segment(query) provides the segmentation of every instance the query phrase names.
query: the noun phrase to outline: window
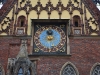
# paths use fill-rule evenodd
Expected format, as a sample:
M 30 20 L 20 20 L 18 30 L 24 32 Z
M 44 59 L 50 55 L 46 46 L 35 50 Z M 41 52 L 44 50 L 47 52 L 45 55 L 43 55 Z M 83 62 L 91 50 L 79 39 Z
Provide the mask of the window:
M 24 22 L 25 21 L 21 20 L 20 25 L 22 28 L 24 26 Z
M 78 21 L 75 21 L 75 27 L 78 27 Z
M 0 67 L 0 75 L 4 75 L 2 73 L 2 69 Z
M 65 67 L 63 70 L 62 75 L 77 75 L 75 69 L 73 68 L 74 67 L 69 64 L 66 66 Z
M 81 23 L 80 18 L 78 15 L 75 15 L 73 18 L 73 23 L 75 27 L 79 27 L 80 25 L 80 21 Z
M 98 66 L 95 66 L 93 70 L 92 75 L 100 75 L 100 65 L 96 65 Z
M 23 75 L 23 69 L 21 67 L 18 72 L 18 75 Z M 30 69 L 29 71 L 28 69 L 27 75 L 31 75 Z
M 30 70 L 28 70 L 28 75 L 31 75 Z
M 17 22 L 18 27 L 25 27 L 25 16 L 19 16 L 18 19 L 18 24 Z
M 74 16 L 73 17 L 73 26 L 72 30 L 74 35 L 81 35 L 82 33 L 82 29 L 80 16 L 76 15 Z
M 18 75 L 23 75 L 23 71 L 21 67 L 18 72 Z
M 23 16 L 19 16 L 18 18 L 17 25 L 15 27 L 16 31 L 15 34 L 22 36 L 26 34 L 27 34 L 26 29 L 27 29 L 26 26 L 26 21 L 25 23 L 26 19 L 25 16 L 21 15 Z

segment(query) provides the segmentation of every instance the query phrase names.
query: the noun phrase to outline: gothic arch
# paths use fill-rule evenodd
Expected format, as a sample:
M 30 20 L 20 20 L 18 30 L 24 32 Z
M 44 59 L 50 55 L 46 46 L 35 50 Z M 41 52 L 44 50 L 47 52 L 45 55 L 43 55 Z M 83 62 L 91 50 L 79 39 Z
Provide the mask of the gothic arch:
M 28 69 L 30 71 L 30 75 L 35 75 L 34 71 L 35 72 L 34 67 L 33 67 L 34 65 L 32 64 L 32 65 L 30 65 L 30 67 Z M 33 65 L 33 66 L 32 66 Z
M 95 70 L 96 71 L 99 72 L 97 75 L 100 75 L 100 67 L 100 63 L 96 62 L 98 63 L 95 63 L 92 67 L 90 71 L 90 75 L 94 75 Z M 98 68 L 98 69 L 97 70 L 97 68 Z
M 75 73 L 74 75 L 79 75 L 78 69 L 76 68 L 74 64 L 70 62 L 66 62 L 62 67 L 60 73 L 60 75 L 64 75 L 62 74 L 65 68 L 67 68 L 67 66 L 71 66 L 72 70 L 73 69 Z
M 17 63 L 16 66 L 14 73 L 16 75 L 18 75 L 19 69 L 22 68 L 24 74 L 24 66 L 26 66 L 20 63 Z
M 23 15 L 22 15 L 18 17 L 17 27 L 18 25 L 18 27 L 22 27 L 25 26 L 26 22 L 26 17 Z M 22 21 L 23 23 L 21 26 Z
M 0 74 L 1 75 L 5 75 L 5 72 L 3 67 L 0 63 L 0 70 L 2 74 Z
M 22 67 L 21 66 L 18 70 L 17 75 L 24 74 L 24 71 Z
M 79 15 L 74 15 L 73 18 L 73 23 L 75 27 L 80 27 L 81 25 L 81 19 Z M 76 23 L 77 23 L 77 24 L 76 25 Z
M 8 75 L 13 75 L 14 72 L 12 71 L 14 70 L 13 67 L 11 67 L 8 72 L 10 74 Z

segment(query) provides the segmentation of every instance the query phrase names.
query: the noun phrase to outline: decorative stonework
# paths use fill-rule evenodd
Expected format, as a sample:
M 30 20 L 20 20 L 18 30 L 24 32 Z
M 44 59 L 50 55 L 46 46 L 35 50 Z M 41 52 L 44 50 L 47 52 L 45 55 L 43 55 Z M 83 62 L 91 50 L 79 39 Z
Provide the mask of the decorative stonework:
M 10 17 L 6 17 L 2 23 L 1 24 L 1 28 L 0 33 L 4 32 L 8 34 L 9 36 L 9 31 L 12 19 L 11 21 Z
M 36 65 L 33 61 L 33 63 L 29 60 L 27 50 L 27 40 L 23 39 L 25 40 L 21 40 L 21 44 L 19 54 L 18 52 L 17 58 L 9 58 L 8 61 L 8 75 L 18 75 L 18 72 L 21 67 L 23 71 L 23 75 L 27 75 L 29 70 L 30 70 L 31 75 L 36 75 Z
M 91 35 L 91 33 L 94 33 L 99 34 L 99 29 L 96 28 L 99 28 L 99 13 L 97 12 L 93 12 L 90 7 L 89 5 L 88 7 L 88 3 L 90 3 L 92 8 L 95 9 L 95 7 L 91 3 L 90 1 L 82 0 L 82 1 L 80 0 L 80 2 L 77 0 L 74 1 L 70 0 L 67 2 L 69 3 L 65 5 L 67 6 L 64 6 L 61 0 L 59 0 L 56 6 L 53 5 L 51 1 L 52 0 L 48 0 L 47 4 L 44 7 L 43 5 L 41 1 L 42 0 L 38 0 L 36 5 L 34 6 L 32 6 L 31 0 L 24 0 L 18 1 L 20 0 L 14 0 L 13 2 L 12 0 L 12 4 L 10 8 L 9 6 L 9 10 L 5 11 L 7 12 L 1 16 L 1 20 L 0 21 L 1 25 L 1 29 L 0 33 L 6 33 L 8 35 L 16 35 L 15 32 L 17 24 L 18 18 L 18 14 L 19 16 L 20 11 L 24 10 L 26 14 L 27 17 L 26 18 L 25 23 L 26 21 L 25 33 L 27 36 L 28 21 L 29 23 L 28 17 L 30 13 L 33 9 L 35 12 L 36 10 L 37 16 L 38 14 L 37 19 L 39 19 L 40 15 L 41 12 L 45 10 L 46 11 L 48 15 L 48 19 L 50 19 L 50 15 L 52 14 L 52 11 L 57 11 L 58 13 L 59 19 L 61 19 L 62 12 L 65 10 L 67 10 L 69 12 L 70 16 L 71 24 L 70 26 L 73 26 L 72 19 L 73 21 L 72 16 L 74 11 L 76 10 L 80 12 L 80 17 L 82 29 L 82 35 Z M 91 28 L 91 26 L 89 26 L 89 21 L 87 18 L 86 20 L 87 16 L 85 15 L 85 18 L 83 18 L 84 16 L 82 15 L 87 13 L 85 10 L 88 9 L 91 14 L 95 20 L 90 21 L 97 26 L 95 29 Z M 10 20 L 9 23 L 5 29 L 4 30 L 3 25 L 6 26 L 5 23 L 6 22 L 8 22 L 8 20 L 3 22 L 3 20 L 8 13 L 11 9 L 12 7 L 13 9 L 12 15 L 16 17 L 15 18 L 13 17 L 9 17 Z M 85 7 L 83 8 L 82 4 L 83 5 L 84 3 Z M 85 25 L 83 21 L 83 20 L 85 20 Z M 13 7 L 14 5 L 15 3 L 15 7 Z
M 99 75 L 100 73 L 100 63 L 98 62 L 94 64 L 91 69 L 90 74 L 91 75 Z
M 20 50 L 17 56 L 17 58 L 24 57 L 28 57 L 27 48 L 27 40 L 22 40 L 21 43 Z
M 74 64 L 70 63 L 72 62 L 68 62 L 64 64 L 61 69 L 60 74 L 61 75 L 79 75 L 79 73 L 77 69 Z

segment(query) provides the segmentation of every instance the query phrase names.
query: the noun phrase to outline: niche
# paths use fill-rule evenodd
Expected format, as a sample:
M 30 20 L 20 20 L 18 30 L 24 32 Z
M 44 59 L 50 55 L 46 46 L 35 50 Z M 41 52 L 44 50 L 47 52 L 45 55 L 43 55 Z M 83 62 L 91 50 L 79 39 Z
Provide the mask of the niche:
M 16 27 L 16 35 L 17 35 L 20 36 L 18 35 L 22 36 L 26 34 L 26 17 L 22 15 L 23 16 L 19 16 L 18 19 Z
M 25 27 L 25 20 L 26 20 L 25 16 L 19 16 L 18 19 L 18 27 Z
M 80 23 L 81 21 L 79 16 L 77 15 L 76 14 L 73 18 L 73 21 L 74 27 L 80 27 Z

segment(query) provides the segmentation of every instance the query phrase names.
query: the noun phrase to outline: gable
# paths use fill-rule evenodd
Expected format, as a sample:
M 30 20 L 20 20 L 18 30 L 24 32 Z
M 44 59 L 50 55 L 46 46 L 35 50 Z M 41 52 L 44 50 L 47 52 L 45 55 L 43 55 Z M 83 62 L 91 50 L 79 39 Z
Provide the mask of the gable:
M 15 0 L 14 1 L 14 7 L 12 7 L 13 5 L 12 3 L 11 9 L 8 9 L 11 11 L 7 11 L 4 13 L 5 15 L 6 16 L 2 15 L 1 17 L 2 21 L 1 19 L 0 28 L 0 34 L 3 35 L 15 35 L 16 33 L 16 28 L 20 27 L 18 26 L 19 22 L 18 18 L 21 16 L 25 16 L 25 34 L 26 34 L 30 35 L 31 33 L 31 19 L 70 19 L 70 22 L 71 26 L 75 26 L 74 25 L 73 17 L 75 16 L 79 16 L 80 18 L 80 24 L 83 30 L 83 32 L 81 32 L 85 35 L 99 35 L 99 26 L 100 24 L 98 20 L 99 20 L 98 15 L 99 17 L 99 14 L 94 12 L 89 6 L 91 5 L 93 9 L 94 8 L 95 8 L 91 2 L 90 0 L 89 1 L 85 0 L 75 0 L 77 1 L 71 0 L 47 0 L 49 1 L 45 0 L 28 0 L 28 1 L 26 0 L 22 1 L 24 0 L 19 0 L 18 2 Z M 7 13 L 8 12 L 10 13 Z

